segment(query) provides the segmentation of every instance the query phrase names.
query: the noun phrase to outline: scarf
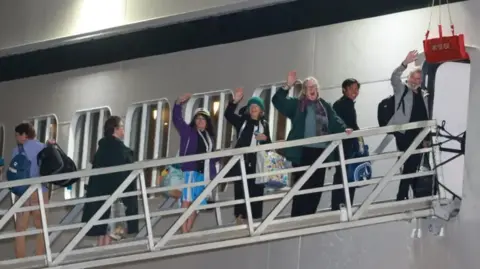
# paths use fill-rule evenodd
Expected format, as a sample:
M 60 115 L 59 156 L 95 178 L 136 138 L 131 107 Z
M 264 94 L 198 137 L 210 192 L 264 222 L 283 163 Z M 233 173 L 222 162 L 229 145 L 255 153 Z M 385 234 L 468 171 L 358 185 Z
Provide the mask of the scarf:
M 328 116 L 325 108 L 321 102 L 320 100 L 312 101 L 306 98 L 302 100 L 301 101 L 300 107 L 302 114 L 306 110 L 308 106 L 313 105 L 314 105 L 315 116 L 316 120 L 316 135 L 318 136 L 325 135 L 329 134 L 328 129 Z

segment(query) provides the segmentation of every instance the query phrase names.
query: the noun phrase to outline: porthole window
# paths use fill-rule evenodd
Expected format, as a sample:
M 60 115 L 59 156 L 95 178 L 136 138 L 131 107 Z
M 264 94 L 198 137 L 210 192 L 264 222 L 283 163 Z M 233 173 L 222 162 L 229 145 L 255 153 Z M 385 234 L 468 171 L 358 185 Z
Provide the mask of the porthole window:
M 43 143 L 50 139 L 54 139 L 57 140 L 58 126 L 58 119 L 56 115 L 54 114 L 50 114 L 48 115 L 32 117 L 29 121 L 34 127 L 35 131 L 37 135 L 37 140 Z
M 272 141 L 282 141 L 286 139 L 291 128 L 291 122 L 283 115 L 276 110 L 273 106 L 271 102 L 272 98 L 281 85 L 280 83 L 276 85 L 271 85 L 264 87 L 259 88 L 254 92 L 253 96 L 258 96 L 264 100 L 265 106 L 265 114 L 270 127 L 271 136 Z M 290 89 L 288 95 L 290 97 L 299 96 L 302 87 L 295 87 Z
M 125 144 L 129 146 L 134 152 L 136 159 L 140 161 L 142 160 L 163 158 L 168 156 L 170 127 L 170 105 L 166 99 L 162 99 L 132 104 L 128 109 L 125 124 Z M 155 169 L 146 169 L 144 172 L 146 183 L 148 187 L 156 185 L 156 179 L 163 167 L 159 167 Z
M 100 108 L 78 111 L 75 113 L 70 126 L 68 150 L 68 155 L 73 159 L 76 164 L 78 169 L 84 169 L 91 168 L 91 161 L 97 149 L 98 142 L 103 136 L 103 126 L 105 122 L 111 115 L 111 110 L 107 107 L 100 107 Z M 85 185 L 87 182 L 87 178 L 82 178 L 78 183 L 65 189 L 65 198 L 68 199 L 80 197 L 83 197 L 85 193 Z

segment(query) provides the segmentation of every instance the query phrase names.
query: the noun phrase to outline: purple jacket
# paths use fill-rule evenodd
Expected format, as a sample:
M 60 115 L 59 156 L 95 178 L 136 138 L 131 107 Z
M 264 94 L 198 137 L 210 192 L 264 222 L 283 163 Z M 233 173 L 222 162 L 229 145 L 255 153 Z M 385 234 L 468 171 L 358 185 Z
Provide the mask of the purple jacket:
M 183 156 L 192 155 L 196 154 L 198 143 L 198 132 L 192 127 L 187 124 L 184 119 L 182 115 L 182 106 L 178 104 L 175 104 L 173 109 L 172 116 L 173 123 L 178 132 L 180 136 L 180 143 L 179 156 Z M 210 180 L 213 180 L 217 173 L 215 164 L 220 160 L 218 159 L 211 159 L 210 164 Z M 192 171 L 196 170 L 196 162 L 189 162 L 181 164 L 182 171 Z M 214 141 L 212 138 L 212 144 Z

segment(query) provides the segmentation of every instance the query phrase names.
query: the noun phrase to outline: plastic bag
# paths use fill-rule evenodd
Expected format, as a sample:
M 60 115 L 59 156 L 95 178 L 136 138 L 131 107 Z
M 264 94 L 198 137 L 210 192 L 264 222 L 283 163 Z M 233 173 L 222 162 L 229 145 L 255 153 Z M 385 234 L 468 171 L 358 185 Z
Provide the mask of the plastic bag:
M 162 187 L 178 186 L 179 185 L 185 184 L 184 176 L 182 170 L 173 166 L 169 166 L 163 171 L 162 172 L 159 178 L 159 186 Z M 182 194 L 182 190 L 180 189 L 174 189 L 161 193 L 166 196 L 177 199 L 181 198 Z
M 285 158 L 279 154 L 272 151 L 266 152 L 258 152 L 257 157 L 256 172 L 259 173 L 270 172 L 282 170 L 287 167 L 287 162 Z M 278 174 L 276 175 L 266 176 L 257 178 L 255 182 L 257 184 L 264 184 L 266 188 L 277 189 L 282 188 L 288 186 L 288 174 Z

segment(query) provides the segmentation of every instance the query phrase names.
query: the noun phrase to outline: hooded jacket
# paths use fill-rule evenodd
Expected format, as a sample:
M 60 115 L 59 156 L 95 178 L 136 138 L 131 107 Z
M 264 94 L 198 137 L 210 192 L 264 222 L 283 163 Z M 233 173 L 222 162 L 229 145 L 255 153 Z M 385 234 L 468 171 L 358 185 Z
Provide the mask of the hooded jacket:
M 172 121 L 180 136 L 180 141 L 179 156 L 185 156 L 192 155 L 196 154 L 198 146 L 198 134 L 197 130 L 193 127 L 186 123 L 182 115 L 182 106 L 178 104 L 175 104 L 172 113 Z M 195 171 L 197 167 L 197 163 L 194 161 L 192 162 L 182 163 L 180 168 L 184 171 Z M 212 179 L 217 175 L 216 166 L 216 162 L 218 162 L 218 158 L 210 159 L 210 179 L 214 180 Z M 212 137 L 212 142 L 214 145 L 214 140 Z

